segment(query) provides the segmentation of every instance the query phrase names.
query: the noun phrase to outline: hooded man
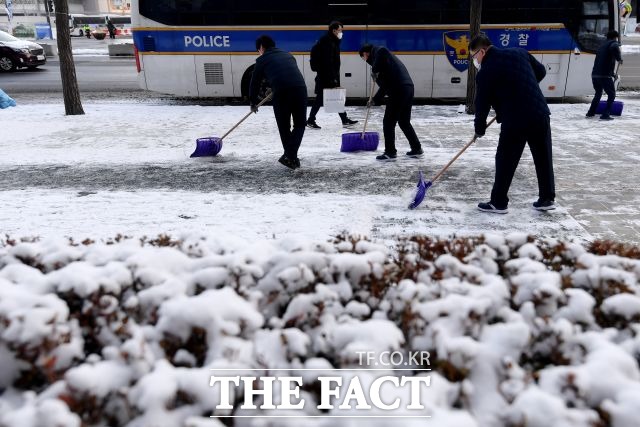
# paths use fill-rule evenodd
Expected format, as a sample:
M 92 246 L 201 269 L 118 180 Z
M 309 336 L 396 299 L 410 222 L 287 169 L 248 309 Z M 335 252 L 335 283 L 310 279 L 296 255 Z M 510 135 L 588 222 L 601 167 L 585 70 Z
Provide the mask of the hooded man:
M 315 79 L 315 91 L 316 97 L 307 121 L 307 127 L 314 129 L 322 129 L 316 122 L 316 116 L 320 108 L 323 104 L 323 90 L 340 87 L 340 45 L 343 34 L 343 24 L 337 21 L 329 23 L 328 31 L 318 41 L 316 45 L 312 48 L 311 57 L 313 68 L 317 71 L 317 75 Z M 359 121 L 352 120 L 348 118 L 346 112 L 339 113 L 343 126 L 347 127 L 355 124 Z

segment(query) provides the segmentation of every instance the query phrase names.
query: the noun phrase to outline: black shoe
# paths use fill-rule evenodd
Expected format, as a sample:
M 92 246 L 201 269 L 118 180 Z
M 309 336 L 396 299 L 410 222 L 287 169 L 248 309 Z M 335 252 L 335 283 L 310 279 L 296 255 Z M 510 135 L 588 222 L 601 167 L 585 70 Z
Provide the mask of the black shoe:
M 556 207 L 554 201 L 550 200 L 546 200 L 538 199 L 537 201 L 532 203 L 533 208 L 539 211 L 547 211 L 556 209 Z
M 284 155 L 280 157 L 278 161 L 283 165 L 293 170 L 296 169 L 296 165 L 295 160 L 292 160 Z
M 608 120 L 606 121 L 614 120 L 611 116 L 607 115 L 602 115 L 600 118 L 600 120 Z
M 395 161 L 397 157 L 397 154 L 393 154 L 383 153 L 382 155 L 378 155 L 376 158 L 376 160 L 381 161 Z
M 318 125 L 317 124 L 315 120 L 309 120 L 311 121 L 307 121 L 306 126 L 311 129 L 315 129 L 318 130 L 322 128 Z
M 508 209 L 507 207 L 501 208 L 495 206 L 490 202 L 486 202 L 488 203 L 480 203 L 478 204 L 478 208 L 480 211 L 493 213 L 500 214 L 504 214 L 508 213 Z
M 300 168 L 301 164 L 300 165 L 300 160 L 301 159 L 297 158 L 294 160 L 294 164 L 296 168 Z
M 406 153 L 406 157 L 407 156 L 411 158 L 422 158 L 424 153 L 422 149 L 418 149 L 420 150 L 412 150 Z
M 342 124 L 343 124 L 343 127 L 349 127 L 354 125 L 359 122 L 348 118 L 344 120 Z
M 595 116 L 595 113 L 591 113 L 589 112 L 584 116 L 587 118 L 591 118 Z

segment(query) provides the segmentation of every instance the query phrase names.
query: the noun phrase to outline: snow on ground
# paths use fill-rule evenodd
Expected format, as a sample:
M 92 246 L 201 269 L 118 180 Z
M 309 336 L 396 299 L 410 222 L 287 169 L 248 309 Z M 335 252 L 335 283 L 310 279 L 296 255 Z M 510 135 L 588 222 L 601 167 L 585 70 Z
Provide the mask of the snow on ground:
M 73 55 L 86 56 L 97 56 L 108 55 L 108 47 L 105 46 L 104 48 L 76 48 L 72 50 Z
M 264 107 L 227 138 L 219 158 L 195 160 L 189 158 L 198 137 L 220 136 L 247 112 L 247 107 L 142 104 L 132 105 L 115 102 L 85 102 L 85 116 L 64 116 L 63 105 L 22 103 L 18 97 L 18 107 L 0 113 L 0 204 L 0 222 L 3 232 L 15 236 L 64 236 L 106 238 L 119 233 L 138 236 L 192 231 L 238 235 L 249 239 L 297 235 L 322 241 L 345 230 L 384 239 L 417 233 L 432 235 L 477 234 L 489 230 L 505 232 L 526 230 L 534 234 L 572 239 L 614 238 L 631 242 L 640 242 L 640 203 L 637 135 L 640 131 L 640 101 L 626 98 L 624 115 L 610 123 L 584 119 L 587 104 L 551 104 L 558 210 L 549 214 L 536 213 L 529 206 L 537 197 L 535 174 L 530 154 L 526 149 L 510 192 L 510 214 L 499 217 L 477 212 L 475 206 L 489 197 L 493 176 L 498 127 L 490 128 L 486 136 L 471 147 L 429 191 L 423 205 L 413 212 L 405 209 L 412 197 L 419 169 L 431 178 L 473 134 L 472 118 L 458 113 L 456 106 L 415 106 L 412 118 L 427 155 L 421 160 L 400 159 L 392 164 L 377 163 L 372 152 L 351 154 L 339 153 L 342 130 L 337 115 L 320 114 L 321 131 L 307 130 L 300 153 L 302 169 L 293 173 L 277 164 L 281 148 L 271 108 Z M 381 131 L 383 108 L 375 107 L 370 122 L 370 131 Z M 399 129 L 397 146 L 401 155 L 409 148 Z M 363 120 L 364 108 L 349 108 L 350 116 Z
M 623 54 L 636 54 L 640 53 L 640 45 L 626 45 L 622 44 L 621 49 Z
M 423 206 L 414 211 L 407 210 L 419 169 L 432 177 L 472 135 L 472 120 L 452 106 L 419 106 L 414 109 L 414 124 L 424 144 L 426 158 L 380 165 L 372 153 L 340 154 L 341 129 L 337 115 L 320 114 L 321 131 L 306 131 L 301 151 L 302 169 L 293 173 L 277 164 L 281 149 L 271 109 L 264 107 L 226 140 L 220 157 L 196 161 L 188 157 L 198 137 L 222 134 L 247 112 L 248 108 L 85 102 L 86 116 L 65 117 L 62 104 L 22 104 L 0 112 L 0 231 L 5 236 L 0 243 L 0 427 L 107 425 L 134 427 L 223 425 L 207 416 L 223 414 L 213 408 L 220 391 L 209 387 L 210 369 L 285 369 L 312 382 L 314 370 L 357 367 L 357 351 L 430 351 L 432 384 L 425 393 L 426 419 L 402 419 L 404 425 L 444 427 L 593 426 L 631 427 L 637 425 L 640 388 L 640 265 L 637 259 L 588 253 L 581 244 L 559 242 L 609 237 L 638 243 L 640 223 L 639 167 L 640 100 L 626 98 L 624 116 L 609 123 L 584 119 L 587 104 L 551 104 L 559 210 L 543 214 L 529 208 L 537 193 L 531 154 L 525 154 L 513 183 L 509 215 L 495 216 L 476 212 L 475 203 L 489 198 L 498 128 L 493 126 L 429 192 Z M 272 420 L 278 426 L 355 426 L 363 420 L 314 418 Z M 399 236 L 479 235 L 497 231 L 473 242 L 398 241 Z M 304 413 L 319 416 L 317 385 L 302 390 L 309 403 Z M 333 240 L 342 231 L 370 236 L 374 241 Z M 382 108 L 374 108 L 370 130 L 381 131 Z M 265 426 L 265 419 L 242 419 L 233 426 Z M 406 390 L 391 390 L 384 397 L 407 399 Z M 365 387 L 375 379 L 374 372 L 358 375 Z M 390 420 L 371 418 L 366 425 L 386 427 Z M 349 115 L 361 119 L 364 109 L 353 107 Z M 41 236 L 34 242 L 12 239 L 22 236 Z M 407 149 L 406 139 L 398 139 L 400 154 Z M 182 240 L 156 239 L 161 232 Z

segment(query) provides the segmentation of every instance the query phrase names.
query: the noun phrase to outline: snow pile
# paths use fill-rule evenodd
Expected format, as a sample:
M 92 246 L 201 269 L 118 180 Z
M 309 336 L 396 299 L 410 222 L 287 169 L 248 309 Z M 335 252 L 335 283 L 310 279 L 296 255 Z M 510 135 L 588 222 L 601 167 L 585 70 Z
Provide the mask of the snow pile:
M 411 364 L 397 375 L 431 376 L 420 415 L 432 418 L 403 418 L 403 425 L 462 426 L 598 426 L 629 427 L 637 424 L 640 405 L 640 259 L 637 249 L 597 241 L 589 247 L 517 233 L 448 240 L 417 237 L 399 241 L 394 249 L 345 235 L 329 243 L 287 240 L 251 243 L 190 236 L 175 241 L 167 236 L 141 241 L 119 238 L 102 243 L 61 240 L 27 241 L 5 240 L 0 248 L 0 426 L 222 426 L 212 415 L 243 415 L 249 410 L 218 410 L 219 390 L 208 386 L 212 368 L 230 370 L 237 375 L 259 375 L 275 369 L 312 381 L 328 369 L 369 368 L 358 355 L 362 352 L 429 352 L 428 365 Z M 280 418 L 274 425 L 355 425 L 353 418 Z M 309 404 L 295 414 L 319 415 L 319 387 L 307 383 L 300 394 Z M 332 371 L 346 380 L 357 377 L 366 389 L 383 371 Z M 407 398 L 402 389 L 384 391 L 385 402 Z M 390 419 L 370 418 L 366 424 L 389 426 Z M 232 425 L 263 425 L 261 419 L 253 418 Z M 231 388 L 236 409 L 242 401 L 240 390 Z M 362 414 L 336 408 L 323 415 Z

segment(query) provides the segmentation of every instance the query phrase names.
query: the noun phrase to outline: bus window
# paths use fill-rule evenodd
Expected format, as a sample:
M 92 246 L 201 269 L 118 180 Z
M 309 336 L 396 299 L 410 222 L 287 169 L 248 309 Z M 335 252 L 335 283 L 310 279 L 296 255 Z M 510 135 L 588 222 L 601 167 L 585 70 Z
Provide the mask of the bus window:
M 582 9 L 582 16 L 579 25 L 577 37 L 578 44 L 581 49 L 588 52 L 595 52 L 606 39 L 606 34 L 610 28 L 614 28 L 612 24 L 614 14 L 609 8 L 610 2 L 604 1 L 584 1 Z

